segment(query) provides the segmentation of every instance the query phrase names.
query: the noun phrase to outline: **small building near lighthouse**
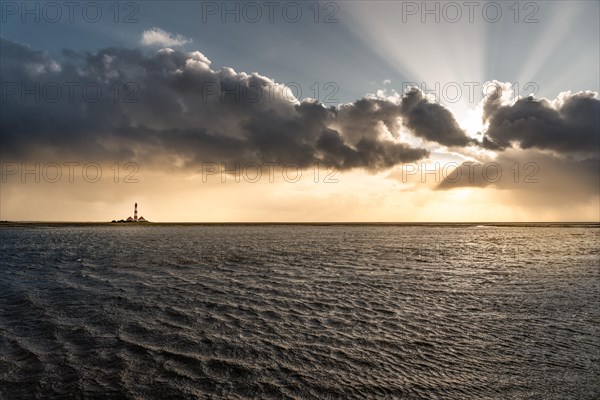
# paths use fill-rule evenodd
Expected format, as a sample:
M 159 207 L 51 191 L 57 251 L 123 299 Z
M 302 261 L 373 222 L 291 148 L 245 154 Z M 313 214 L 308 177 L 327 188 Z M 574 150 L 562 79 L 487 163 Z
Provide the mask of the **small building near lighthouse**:
M 137 221 L 140 222 L 146 222 L 146 221 L 143 216 L 140 216 Z

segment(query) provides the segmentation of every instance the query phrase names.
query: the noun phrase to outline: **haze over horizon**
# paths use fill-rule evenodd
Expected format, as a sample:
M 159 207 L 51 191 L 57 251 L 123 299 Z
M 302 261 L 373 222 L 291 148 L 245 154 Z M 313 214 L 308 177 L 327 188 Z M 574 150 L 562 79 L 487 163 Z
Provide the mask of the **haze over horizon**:
M 144 1 L 119 4 L 118 12 L 103 3 L 97 21 L 79 10 L 55 14 L 39 5 L 39 12 L 23 13 L 18 2 L 3 2 L 0 40 L 1 62 L 0 159 L 2 163 L 0 219 L 14 221 L 109 221 L 128 217 L 136 201 L 144 218 L 156 222 L 600 222 L 600 56 L 598 47 L 600 6 L 598 2 L 521 2 L 518 12 L 504 3 L 484 2 L 475 10 L 460 9 L 460 17 L 444 7 L 430 14 L 406 6 L 414 2 L 342 2 L 298 3 L 302 14 L 293 14 L 292 6 L 278 10 L 259 9 L 261 18 L 246 6 L 223 11 L 221 2 L 176 2 Z M 164 7 L 173 7 L 171 16 L 164 15 Z

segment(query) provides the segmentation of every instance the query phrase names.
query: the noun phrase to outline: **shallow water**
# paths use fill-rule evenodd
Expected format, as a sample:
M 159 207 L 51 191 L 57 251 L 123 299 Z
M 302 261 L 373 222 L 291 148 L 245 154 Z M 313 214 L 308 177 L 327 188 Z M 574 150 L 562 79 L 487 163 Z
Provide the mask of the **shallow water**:
M 189 398 L 289 398 L 508 399 L 593 399 L 600 398 L 600 230 L 597 226 L 501 226 L 141 226 L 122 225 L 116 226 L 21 226 L 0 228 L 0 398 L 119 398 L 144 399 Z

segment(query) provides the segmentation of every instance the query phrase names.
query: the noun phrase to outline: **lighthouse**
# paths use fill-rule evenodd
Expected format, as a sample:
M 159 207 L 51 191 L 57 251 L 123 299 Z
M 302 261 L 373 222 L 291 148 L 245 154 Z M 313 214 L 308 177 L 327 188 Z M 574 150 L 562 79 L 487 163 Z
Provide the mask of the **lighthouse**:
M 135 203 L 134 206 L 134 214 L 133 218 L 130 216 L 125 220 L 122 219 L 117 221 L 118 220 L 114 220 L 111 222 L 149 222 L 142 216 L 141 215 L 138 219 L 138 214 L 137 203 Z

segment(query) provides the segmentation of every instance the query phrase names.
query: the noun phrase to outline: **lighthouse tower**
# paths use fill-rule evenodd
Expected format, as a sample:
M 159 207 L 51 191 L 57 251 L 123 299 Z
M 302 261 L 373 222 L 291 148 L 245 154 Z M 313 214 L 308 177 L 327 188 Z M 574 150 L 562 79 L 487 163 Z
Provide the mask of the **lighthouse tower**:
M 138 220 L 137 211 L 137 203 L 135 203 L 134 212 L 134 221 L 137 221 Z

